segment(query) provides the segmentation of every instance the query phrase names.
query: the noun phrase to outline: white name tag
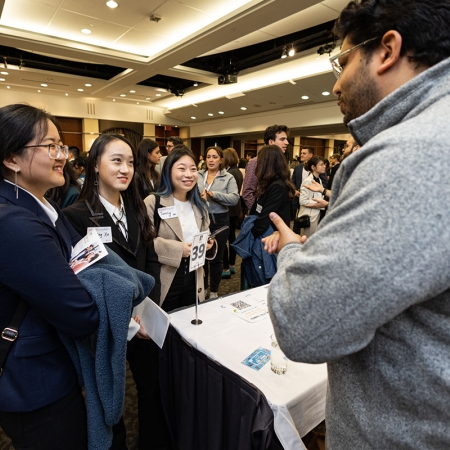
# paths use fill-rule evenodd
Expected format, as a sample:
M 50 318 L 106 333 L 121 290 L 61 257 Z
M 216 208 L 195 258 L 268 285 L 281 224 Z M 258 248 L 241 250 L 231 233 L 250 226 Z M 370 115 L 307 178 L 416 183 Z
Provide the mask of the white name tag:
M 169 206 L 167 207 L 159 208 L 158 211 L 159 217 L 164 220 L 166 220 L 172 218 L 177 217 L 177 213 L 176 208 L 175 206 Z
M 111 243 L 112 241 L 112 236 L 111 227 L 88 227 L 87 232 L 89 233 L 95 230 L 103 243 Z
M 262 205 L 258 204 L 257 204 L 256 208 L 256 212 L 258 213 L 262 213 L 261 212 L 263 208 Z

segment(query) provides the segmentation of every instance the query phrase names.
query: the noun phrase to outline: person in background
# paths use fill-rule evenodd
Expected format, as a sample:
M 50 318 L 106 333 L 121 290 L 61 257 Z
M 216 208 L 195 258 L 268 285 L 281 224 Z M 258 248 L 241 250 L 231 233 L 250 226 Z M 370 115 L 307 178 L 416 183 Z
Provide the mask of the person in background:
M 202 197 L 206 202 L 209 213 L 210 223 L 210 230 L 213 232 L 225 226 L 229 226 L 228 206 L 236 206 L 239 200 L 239 193 L 237 184 L 233 176 L 223 169 L 223 152 L 221 148 L 217 146 L 207 148 L 206 156 L 207 170 L 199 172 L 199 189 Z M 205 263 L 205 285 L 208 286 L 208 276 L 210 271 L 210 298 L 218 298 L 218 292 L 223 270 L 223 254 L 228 236 L 228 229 L 215 236 L 218 246 L 217 254 L 214 259 Z
M 85 171 L 87 163 L 87 157 L 85 157 L 81 156 L 72 161 L 72 168 L 77 180 L 81 187 L 83 185 L 85 177 Z
M 183 139 L 177 136 L 172 136 L 174 137 L 169 137 L 167 140 L 166 146 L 165 146 L 167 153 L 167 155 L 161 157 L 159 164 L 156 165 L 156 169 L 160 174 L 165 161 L 165 160 L 174 148 L 175 146 L 179 145 L 183 145 Z
M 206 163 L 202 154 L 201 156 L 200 154 L 199 158 L 199 162 L 197 166 L 198 170 L 201 170 L 205 168 Z
M 196 271 L 189 272 L 190 261 L 193 237 L 200 232 L 209 231 L 209 218 L 205 203 L 201 199 L 197 188 L 198 174 L 195 158 L 191 150 L 184 145 L 176 147 L 168 157 L 162 171 L 158 193 L 150 195 L 144 201 L 147 209 L 148 215 L 156 229 L 157 234 L 154 243 L 155 251 L 161 266 L 160 272 L 161 290 L 159 298 L 154 299 L 164 310 L 168 312 L 181 307 L 195 304 L 197 296 L 196 285 Z M 198 295 L 201 302 L 205 299 L 205 293 L 203 287 L 203 267 L 197 268 L 198 287 Z M 159 207 L 164 208 L 175 207 L 177 215 L 164 220 L 159 217 L 158 212 Z M 205 249 L 210 250 L 214 242 L 210 240 Z
M 156 192 L 158 188 L 159 184 L 160 175 L 156 168 L 160 161 L 161 157 L 160 149 L 157 143 L 151 139 L 144 139 L 138 144 L 136 175 L 139 192 L 143 201 L 151 192 Z
M 50 198 L 62 209 L 74 203 L 78 200 L 80 193 L 80 185 L 75 174 L 71 164 L 69 163 L 64 166 L 63 171 L 65 181 L 63 186 L 51 188 L 46 194 L 46 198 Z
M 352 135 L 346 142 L 343 148 L 343 153 L 342 160 L 346 158 L 351 154 L 358 150 L 360 147 L 360 145 L 358 145 Z
M 85 236 L 90 227 L 109 229 L 111 238 L 104 241 L 105 245 L 119 256 L 131 267 L 151 274 L 150 267 L 155 258 L 150 245 L 154 236 L 154 231 L 146 212 L 145 206 L 139 195 L 135 174 L 136 158 L 130 142 L 119 134 L 103 134 L 95 140 L 91 148 L 87 166 L 85 182 L 78 202 L 63 211 L 65 215 L 80 235 Z M 151 448 L 155 445 L 170 445 L 166 423 L 157 406 L 160 401 L 157 372 L 153 369 L 158 356 L 158 347 L 149 337 L 136 316 L 130 322 L 128 334 L 127 359 L 136 385 L 139 428 L 139 448 Z M 122 419 L 114 428 L 114 439 L 112 449 L 125 449 L 125 426 Z
M 0 327 L 5 337 L 11 339 L 9 353 L 3 345 L 9 341 L 3 340 L 2 353 L 7 355 L 1 368 L 0 385 L 0 426 L 9 437 L 15 449 L 32 448 L 38 450 L 87 450 L 86 408 L 74 366 L 59 336 L 63 335 L 73 339 L 83 339 L 96 332 L 100 320 L 96 305 L 69 266 L 72 248 L 81 239 L 55 203 L 45 198 L 46 191 L 65 185 L 63 169 L 68 159 L 68 147 L 62 144 L 60 128 L 55 118 L 43 110 L 24 104 L 14 104 L 0 108 L 0 232 L 2 241 L 0 255 Z M 18 335 L 6 329 L 12 327 L 13 316 L 19 313 L 19 307 L 25 311 L 22 322 L 17 323 Z
M 225 245 L 223 260 L 223 267 L 222 278 L 230 278 L 235 272 L 236 252 L 230 245 L 236 240 L 236 231 L 238 218 L 241 214 L 241 204 L 240 197 L 238 203 L 234 206 L 228 206 L 229 214 L 229 219 L 230 227 L 229 225 L 228 246 Z M 233 148 L 228 148 L 223 151 L 224 158 L 223 159 L 223 165 L 229 174 L 231 174 L 235 179 L 239 192 L 241 192 L 243 181 L 243 176 L 237 165 L 238 163 L 238 156 L 236 152 Z
M 78 147 L 76 146 L 69 146 L 69 155 L 68 159 L 70 163 L 74 163 L 73 162 L 76 158 L 80 156 L 80 151 Z
M 331 155 L 330 160 L 330 167 L 331 165 L 330 173 L 328 181 L 328 185 L 327 188 L 331 190 L 334 177 L 336 173 L 340 166 L 341 155 L 340 155 L 336 153 L 336 154 Z
M 297 216 L 308 215 L 310 218 L 310 227 L 300 230 L 301 235 L 311 236 L 317 229 L 320 219 L 320 213 L 323 206 L 322 203 L 317 203 L 314 199 L 316 196 L 319 200 L 323 199 L 323 193 L 315 193 L 306 187 L 311 185 L 313 181 L 320 184 L 321 188 L 324 193 L 326 192 L 326 188 L 324 188 L 320 175 L 324 174 L 326 169 L 324 157 L 314 156 L 306 163 L 306 170 L 310 173 L 303 182 L 300 191 L 300 209 Z

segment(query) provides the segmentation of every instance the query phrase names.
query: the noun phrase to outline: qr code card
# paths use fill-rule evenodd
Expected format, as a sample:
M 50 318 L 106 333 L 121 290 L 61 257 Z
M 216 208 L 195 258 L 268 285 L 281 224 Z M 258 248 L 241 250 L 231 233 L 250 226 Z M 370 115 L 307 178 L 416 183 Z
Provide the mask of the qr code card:
M 252 352 L 249 356 L 244 359 L 241 363 L 257 371 L 259 371 L 270 359 L 270 350 L 260 347 Z

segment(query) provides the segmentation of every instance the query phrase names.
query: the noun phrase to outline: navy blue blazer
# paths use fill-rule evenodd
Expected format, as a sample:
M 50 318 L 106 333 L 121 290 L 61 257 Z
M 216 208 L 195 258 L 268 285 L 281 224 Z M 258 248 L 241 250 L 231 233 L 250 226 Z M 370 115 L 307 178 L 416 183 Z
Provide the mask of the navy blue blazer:
M 58 336 L 58 332 L 74 339 L 82 339 L 97 330 L 99 317 L 95 304 L 69 266 L 72 245 L 80 238 L 57 206 L 53 204 L 59 215 L 55 226 L 35 199 L 25 191 L 19 189 L 19 199 L 15 198 L 14 186 L 2 180 L 0 184 L 0 204 L 7 205 L 0 208 L 0 232 L 1 240 L 0 263 L 0 331 L 8 326 L 21 299 L 29 302 L 29 308 L 19 330 L 19 337 L 13 344 L 4 363 L 3 374 L 0 378 L 0 410 L 6 412 L 18 412 L 31 411 L 50 404 L 62 398 L 78 385 L 75 369 L 65 348 Z

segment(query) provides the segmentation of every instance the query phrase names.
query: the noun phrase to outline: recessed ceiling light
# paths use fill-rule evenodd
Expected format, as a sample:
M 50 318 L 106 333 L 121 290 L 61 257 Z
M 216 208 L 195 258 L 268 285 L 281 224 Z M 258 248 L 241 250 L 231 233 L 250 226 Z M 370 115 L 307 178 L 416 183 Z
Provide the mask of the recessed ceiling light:
M 245 107 L 241 107 L 241 110 L 245 110 L 244 111 L 248 109 Z
M 159 92 L 167 92 L 167 89 L 159 88 L 154 89 Z
M 150 100 L 152 98 L 147 97 L 149 98 L 146 98 L 146 100 Z
M 120 97 L 126 97 L 126 94 L 120 94 Z
M 196 87 L 198 86 L 198 82 L 194 82 L 193 86 Z
M 1 75 L 8 75 L 9 73 L 5 71 L 1 71 L 3 72 L 0 72 Z
M 160 97 L 162 95 L 160 94 L 156 94 L 156 97 Z
M 222 111 L 218 111 L 219 114 L 224 114 L 224 112 Z
M 42 91 L 38 90 L 37 92 L 40 93 Z
M 309 99 L 309 96 L 305 95 L 301 97 L 301 98 L 305 100 Z
M 135 93 L 137 91 L 133 90 L 128 91 L 131 93 Z
M 48 85 L 44 83 L 41 83 L 41 87 L 48 87 Z
M 0 82 L 5 81 L 5 79 L 4 78 L 0 78 Z
M 91 34 L 91 30 L 86 28 L 85 28 L 81 30 L 82 33 L 87 35 Z
M 213 116 L 213 113 L 208 113 L 208 116 Z
M 139 102 L 136 102 L 136 104 L 139 104 Z
M 10 86 L 7 86 L 7 89 L 10 89 Z
M 197 118 L 195 116 L 191 116 L 191 119 L 195 120 Z
M 68 96 L 68 93 L 65 93 L 65 96 Z
M 111 100 L 114 102 L 115 102 L 115 99 Z
M 82 92 L 85 90 L 80 88 L 78 89 L 77 90 L 77 91 Z
M 109 8 L 113 9 L 117 7 L 118 5 L 118 3 L 112 0 L 109 0 L 106 4 Z
M 85 86 L 87 87 L 91 87 L 92 85 L 93 84 L 86 83 Z
M 329 93 L 331 92 L 326 91 L 322 92 L 323 97 L 324 96 L 327 96 L 331 94 Z
M 288 55 L 291 57 L 295 55 L 295 50 L 293 47 L 289 50 Z

